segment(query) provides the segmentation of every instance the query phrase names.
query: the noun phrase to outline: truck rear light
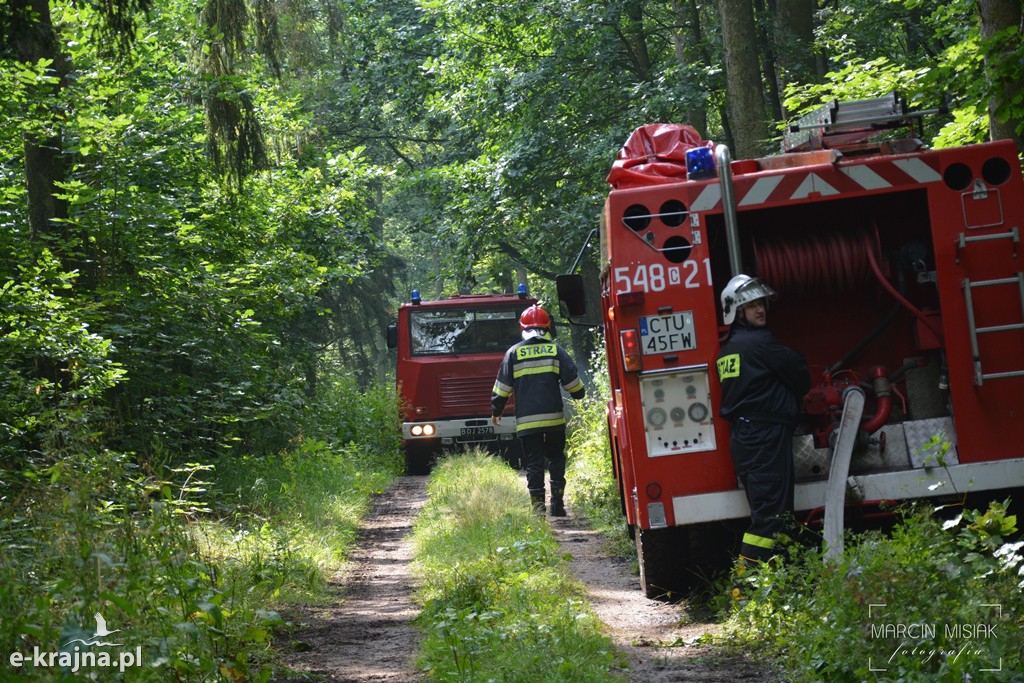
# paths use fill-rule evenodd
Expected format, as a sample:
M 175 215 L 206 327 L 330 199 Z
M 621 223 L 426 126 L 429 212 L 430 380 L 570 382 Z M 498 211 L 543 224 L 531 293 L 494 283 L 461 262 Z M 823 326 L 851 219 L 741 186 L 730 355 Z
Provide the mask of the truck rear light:
M 645 491 L 649 499 L 655 500 L 661 497 L 663 491 L 661 485 L 656 482 L 651 482 L 645 487 Z
M 620 292 L 615 295 L 617 306 L 633 306 L 642 305 L 645 300 L 644 292 L 640 291 L 635 291 L 633 292 Z
M 620 331 L 620 339 L 622 351 L 624 369 L 627 371 L 636 372 L 641 370 L 641 356 L 638 338 L 637 330 L 632 328 Z

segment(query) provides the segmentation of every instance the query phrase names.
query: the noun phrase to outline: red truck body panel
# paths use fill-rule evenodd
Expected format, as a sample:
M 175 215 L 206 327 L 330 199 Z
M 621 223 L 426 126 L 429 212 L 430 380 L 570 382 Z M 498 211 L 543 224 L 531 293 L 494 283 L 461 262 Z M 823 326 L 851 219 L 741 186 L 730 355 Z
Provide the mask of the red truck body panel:
M 420 472 L 428 470 L 430 461 L 443 449 L 478 445 L 507 452 L 514 444 L 515 423 L 513 401 L 506 408 L 501 427 L 492 426 L 490 419 L 490 397 L 498 367 L 506 350 L 520 339 L 519 317 L 524 309 L 536 302 L 533 298 L 512 294 L 454 295 L 448 299 L 401 304 L 395 326 L 396 382 L 402 406 L 403 434 L 408 470 Z
M 869 384 L 877 366 L 893 378 L 892 413 L 861 449 L 855 476 L 926 470 L 924 448 L 934 435 L 953 443 L 946 465 L 1006 462 L 1005 468 L 977 480 L 973 490 L 985 490 L 994 481 L 1016 488 L 1024 479 L 1024 284 L 1020 235 L 1024 217 L 1024 186 L 1014 143 L 1006 141 L 948 149 L 847 155 L 828 149 L 731 163 L 742 272 L 761 277 L 780 294 L 769 310 L 769 327 L 786 344 L 806 354 L 821 406 L 848 384 Z M 694 509 L 684 498 L 719 492 L 739 493 L 728 450 L 729 425 L 716 414 L 720 396 L 714 365 L 723 333 L 718 294 L 732 275 L 722 183 L 716 178 L 666 181 L 611 191 L 602 220 L 602 300 L 612 394 L 609 416 L 614 471 L 620 482 L 628 523 L 642 529 L 692 523 L 679 515 Z M 836 408 L 832 403 L 798 432 L 797 453 L 810 456 L 797 482 L 812 484 L 828 478 L 828 423 Z M 625 370 L 621 334 L 633 329 L 640 341 L 642 370 Z M 732 518 L 743 512 L 735 494 L 719 511 L 706 507 L 716 499 L 700 498 L 704 511 L 696 521 Z M 921 491 L 892 476 L 882 489 L 896 499 L 916 497 Z M 807 486 L 797 500 L 809 509 L 821 505 L 819 487 Z M 872 397 L 867 413 L 881 408 Z

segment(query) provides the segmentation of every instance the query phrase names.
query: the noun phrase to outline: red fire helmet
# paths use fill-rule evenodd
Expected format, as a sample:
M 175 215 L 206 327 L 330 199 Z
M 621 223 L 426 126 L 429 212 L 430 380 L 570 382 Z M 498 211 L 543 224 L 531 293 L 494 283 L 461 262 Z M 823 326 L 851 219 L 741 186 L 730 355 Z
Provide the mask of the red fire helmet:
M 533 328 L 551 328 L 551 321 L 547 312 L 538 305 L 535 304 L 524 310 L 520 318 L 520 326 L 522 330 Z

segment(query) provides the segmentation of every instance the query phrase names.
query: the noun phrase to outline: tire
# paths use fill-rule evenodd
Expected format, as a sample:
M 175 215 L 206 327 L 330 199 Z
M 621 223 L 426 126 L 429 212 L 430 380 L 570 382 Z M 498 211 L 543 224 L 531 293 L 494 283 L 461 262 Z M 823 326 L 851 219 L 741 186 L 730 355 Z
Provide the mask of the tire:
M 515 438 L 510 441 L 499 441 L 495 448 L 496 454 L 504 460 L 512 469 L 519 470 L 523 468 L 522 457 L 522 447 L 518 438 Z
M 635 529 L 635 542 L 640 575 L 640 586 L 648 599 L 671 600 L 687 593 L 692 586 L 688 583 L 686 570 L 689 561 L 688 544 L 688 533 L 686 527 L 670 527 L 662 529 Z
M 436 450 L 432 445 L 406 444 L 404 449 L 405 455 L 405 471 L 407 475 L 413 475 L 420 476 L 430 474 L 433 464 L 436 459 Z
M 692 593 L 696 589 L 713 581 L 715 575 L 729 568 L 737 546 L 738 531 L 726 523 L 708 523 L 689 526 L 680 526 L 661 529 L 634 529 L 641 588 L 649 599 L 674 600 Z

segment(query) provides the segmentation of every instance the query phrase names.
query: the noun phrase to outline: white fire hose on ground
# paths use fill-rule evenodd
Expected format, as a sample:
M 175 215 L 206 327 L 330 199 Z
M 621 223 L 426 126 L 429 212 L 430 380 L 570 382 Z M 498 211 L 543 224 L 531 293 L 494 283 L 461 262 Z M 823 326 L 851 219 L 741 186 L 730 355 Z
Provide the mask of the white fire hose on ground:
M 824 539 L 825 547 L 824 561 L 841 561 L 843 553 L 844 512 L 848 473 L 864 409 L 865 401 L 864 391 L 860 387 L 850 386 L 844 392 L 843 397 L 844 401 L 842 415 L 835 439 L 825 500 Z

